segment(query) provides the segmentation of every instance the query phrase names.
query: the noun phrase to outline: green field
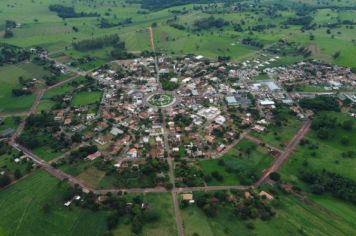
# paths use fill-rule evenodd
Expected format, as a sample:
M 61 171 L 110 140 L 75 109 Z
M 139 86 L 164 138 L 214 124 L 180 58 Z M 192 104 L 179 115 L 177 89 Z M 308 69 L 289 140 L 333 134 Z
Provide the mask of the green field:
M 1 132 L 7 129 L 12 128 L 10 129 L 15 129 L 17 126 L 17 121 L 15 117 L 8 117 L 4 118 L 0 118 L 0 119 L 4 119 L 3 120 L 2 124 L 0 121 L 0 132 Z
M 100 102 L 102 96 L 102 92 L 96 91 L 97 92 L 92 92 L 82 91 L 84 92 L 80 92 L 74 95 L 72 102 L 72 105 L 76 107 L 81 106 L 83 106 L 93 104 L 99 102 Z
M 61 198 L 65 190 L 65 185 L 58 185 L 58 181 L 43 171 L 38 171 L 22 180 L 18 183 L 4 190 L 0 191 L 0 204 L 1 208 L 0 215 L 1 220 L 0 225 L 0 234 L 3 235 L 100 235 L 106 231 L 106 214 L 100 211 L 95 212 L 75 207 L 67 208 L 63 206 L 64 202 Z M 44 204 L 49 204 L 51 209 L 49 213 L 44 213 L 43 208 Z
M 10 149 L 12 150 L 2 155 L 0 155 L 0 172 L 5 171 L 9 173 L 13 181 L 17 178 L 14 175 L 16 170 L 17 171 L 23 175 L 27 174 L 31 168 L 32 162 L 22 161 L 18 163 L 15 162 L 15 158 L 19 158 L 20 157 L 20 153 L 16 150 L 14 149 Z
M 224 177 L 223 181 L 218 181 L 214 179 L 207 184 L 210 185 L 229 185 L 250 184 L 258 178 L 262 173 L 264 169 L 268 167 L 273 160 L 273 156 L 269 154 L 267 150 L 255 144 L 248 140 L 242 139 L 236 146 L 231 149 L 224 155 L 218 159 L 212 160 L 205 160 L 198 162 L 201 168 L 205 175 L 210 175 L 213 171 L 217 171 Z M 218 163 L 220 159 L 224 161 L 225 164 L 223 166 Z
M 286 121 L 282 122 L 281 126 L 277 126 L 276 124 L 271 124 L 267 126 L 266 130 L 260 133 L 252 130 L 251 134 L 267 143 L 278 148 L 283 147 L 288 143 L 297 132 L 299 129 L 301 125 L 301 121 L 296 117 L 292 115 L 286 113 L 285 118 L 286 116 Z
M 33 152 L 37 155 L 42 159 L 46 161 L 50 161 L 50 160 L 54 159 L 62 154 L 61 152 L 56 152 L 58 151 L 53 150 L 49 147 L 43 146 L 45 147 L 40 147 L 33 150 Z
M 333 137 L 329 140 L 322 140 L 317 137 L 315 132 L 312 130 L 307 134 L 305 139 L 310 140 L 311 143 L 319 147 L 316 149 L 311 149 L 306 145 L 302 146 L 300 145 L 287 161 L 281 170 L 281 173 L 285 181 L 289 181 L 293 183 L 299 183 L 298 174 L 301 169 L 308 169 L 318 171 L 325 169 L 329 171 L 335 172 L 343 176 L 356 180 L 356 171 L 355 173 L 356 161 L 354 158 L 344 158 L 341 156 L 343 152 L 354 150 L 356 143 L 356 132 L 352 131 L 347 131 L 339 127 L 333 130 Z M 350 118 L 345 114 L 333 112 L 326 112 L 330 116 L 337 117 L 339 122 Z M 341 137 L 347 137 L 350 143 L 346 146 L 340 143 Z M 307 165 L 303 164 L 307 161 Z
M 168 235 L 173 236 L 177 235 L 175 219 L 172 203 L 172 201 L 170 193 L 149 193 L 143 195 L 143 201 L 148 203 L 150 207 L 158 212 L 160 216 L 159 221 L 154 223 L 144 225 L 142 232 L 138 235 L 149 235 L 164 236 Z M 129 219 L 123 219 L 122 223 L 118 227 L 118 228 L 112 232 L 116 236 L 127 235 L 131 235 L 133 236 L 137 234 L 132 233 L 129 223 Z M 132 194 L 128 196 L 136 196 Z
M 305 203 L 293 196 L 281 196 L 279 202 L 278 207 L 276 207 L 276 216 L 267 222 L 259 220 L 251 220 L 256 229 L 248 229 L 243 221 L 234 216 L 232 210 L 226 207 L 219 208 L 217 217 L 211 218 L 207 217 L 199 208 L 193 206 L 182 210 L 182 215 L 184 223 L 185 235 L 192 236 L 197 234 L 206 236 L 237 235 L 269 235 L 273 236 L 280 235 L 329 235 L 351 235 L 355 232 L 356 228 L 355 222 L 344 221 L 343 217 L 351 216 L 355 217 L 355 213 L 350 210 L 346 211 L 351 215 L 346 215 L 343 210 L 342 205 L 334 205 L 343 211 L 341 212 L 335 212 L 324 209 L 322 205 Z
M 31 106 L 35 98 L 35 94 L 27 95 L 18 97 L 12 96 L 12 89 L 17 89 L 21 88 L 18 79 L 21 75 L 25 79 L 39 78 L 46 73 L 41 67 L 30 63 L 23 63 L 16 65 L 9 65 L 0 67 L 0 113 L 7 113 L 22 112 L 28 110 Z
M 121 21 L 128 18 L 132 18 L 132 23 L 122 26 L 107 28 L 99 28 L 97 17 L 75 18 L 69 18 L 64 21 L 53 12 L 48 11 L 48 4 L 57 4 L 73 5 L 70 0 L 46 0 L 39 2 L 28 0 L 24 0 L 13 5 L 13 1 L 5 0 L 0 3 L 0 7 L 3 11 L 0 17 L 0 22 L 10 19 L 20 23 L 21 27 L 13 29 L 15 37 L 3 40 L 8 43 L 23 47 L 41 46 L 47 48 L 54 55 L 60 54 L 70 60 L 90 55 L 96 58 L 92 63 L 79 66 L 85 70 L 95 67 L 112 59 L 109 54 L 110 48 L 105 48 L 88 53 L 79 53 L 71 48 L 72 42 L 90 38 L 94 35 L 99 36 L 116 33 L 124 40 L 129 51 L 136 53 L 146 50 L 150 50 L 150 44 L 147 29 L 153 22 L 158 24 L 154 28 L 156 47 L 160 52 L 176 55 L 180 55 L 189 53 L 200 54 L 206 57 L 215 58 L 219 56 L 227 56 L 239 61 L 256 55 L 258 48 L 241 44 L 242 38 L 251 37 L 262 42 L 267 46 L 281 39 L 288 39 L 302 46 L 313 48 L 312 57 L 347 66 L 356 67 L 352 56 L 356 53 L 353 29 L 342 26 L 332 30 L 330 34 L 325 33 L 326 27 L 301 31 L 299 26 L 280 27 L 288 18 L 297 16 L 294 10 L 281 10 L 272 17 L 263 13 L 265 8 L 279 2 L 274 0 L 259 2 L 262 11 L 247 10 L 232 12 L 214 12 L 214 8 L 223 10 L 224 4 L 216 4 L 213 8 L 206 4 L 193 4 L 152 11 L 148 11 L 144 14 L 139 14 L 142 10 L 138 4 L 131 4 L 120 0 L 113 2 L 100 3 L 92 2 L 78 2 L 74 3 L 76 11 L 97 12 L 104 18 L 113 21 Z M 355 10 L 341 10 L 336 12 L 324 7 L 311 12 L 313 23 L 320 25 L 338 22 L 344 20 L 354 20 Z M 224 19 L 232 24 L 221 29 L 212 28 L 207 30 L 194 32 L 194 21 L 211 15 Z M 276 25 L 261 31 L 254 31 L 246 30 L 262 24 Z M 167 20 L 171 20 L 176 17 L 174 22 L 185 27 L 185 29 L 177 29 L 170 26 Z M 233 25 L 241 24 L 243 20 L 244 30 L 240 32 L 234 31 Z M 209 14 L 196 8 L 201 6 L 213 11 Z M 340 57 L 335 59 L 331 56 L 337 51 L 341 51 Z M 350 6 L 345 0 L 338 5 Z M 184 14 L 174 14 L 173 11 L 184 11 Z M 315 36 L 314 40 L 309 39 L 310 34 Z M 73 30 L 73 27 L 79 28 L 77 32 Z M 316 3 L 308 2 L 311 6 Z

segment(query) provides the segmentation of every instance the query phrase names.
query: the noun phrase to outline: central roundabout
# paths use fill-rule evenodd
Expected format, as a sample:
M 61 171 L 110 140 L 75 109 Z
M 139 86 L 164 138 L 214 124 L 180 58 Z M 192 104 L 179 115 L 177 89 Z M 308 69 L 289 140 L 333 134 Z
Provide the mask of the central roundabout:
M 171 105 L 175 102 L 175 98 L 173 95 L 166 93 L 156 93 L 151 95 L 147 98 L 148 105 L 149 104 L 158 107 L 167 107 Z

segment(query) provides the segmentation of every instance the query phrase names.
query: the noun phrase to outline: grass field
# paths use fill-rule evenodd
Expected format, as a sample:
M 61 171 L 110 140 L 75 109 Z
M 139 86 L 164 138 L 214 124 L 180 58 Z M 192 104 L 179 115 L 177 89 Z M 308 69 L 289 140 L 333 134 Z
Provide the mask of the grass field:
M 272 124 L 268 125 L 266 130 L 265 131 L 260 133 L 252 130 L 251 134 L 269 144 L 278 148 L 283 147 L 288 143 L 297 132 L 298 131 L 300 127 L 302 122 L 296 117 L 291 115 L 287 115 L 287 121 L 282 124 L 282 126 L 278 126 L 274 124 Z
M 29 63 L 23 63 L 16 65 L 9 65 L 0 67 L 0 113 L 7 113 L 20 112 L 28 110 L 31 106 L 35 98 L 35 94 L 27 95 L 18 97 L 12 96 L 12 90 L 21 88 L 18 79 L 21 75 L 25 79 L 39 78 L 46 73 L 42 68 L 36 65 Z
M 63 204 L 61 197 L 65 190 L 65 186 L 59 185 L 57 180 L 43 171 L 38 171 L 10 187 L 0 191 L 0 204 L 1 208 L 0 215 L 1 220 L 0 225 L 0 234 L 3 235 L 101 235 L 106 229 L 106 214 L 100 211 L 94 213 L 88 210 L 81 209 L 76 207 L 66 208 Z M 50 204 L 51 209 L 49 213 L 45 213 L 42 209 L 45 204 Z
M 177 235 L 175 219 L 172 203 L 172 201 L 170 193 L 149 193 L 143 195 L 144 202 L 148 203 L 150 208 L 151 207 L 159 213 L 160 217 L 159 221 L 151 224 L 147 224 L 143 227 L 143 231 L 138 235 L 146 235 L 165 236 L 170 235 L 168 236 L 173 236 Z M 132 236 L 136 235 L 131 232 L 131 229 L 129 224 L 128 219 L 124 219 L 124 220 L 114 232 L 113 232 L 115 236 L 128 235 L 132 235 Z M 131 196 L 136 196 L 132 194 Z
M 103 93 L 98 91 L 96 92 L 92 92 L 82 91 L 84 92 L 80 92 L 74 95 L 72 102 L 72 105 L 76 107 L 81 106 L 93 104 L 97 102 L 100 102 L 102 94 Z
M 3 120 L 2 124 L 0 121 L 0 132 L 1 132 L 9 128 L 14 129 L 17 127 L 17 120 L 16 122 L 15 117 L 7 117 Z
M 17 150 L 13 149 L 11 149 L 11 151 L 5 154 L 1 155 L 0 156 L 0 172 L 5 171 L 7 171 L 11 176 L 14 180 L 14 173 L 17 169 L 23 175 L 27 173 L 28 172 L 27 168 L 29 163 L 30 165 L 33 163 L 22 162 L 16 163 L 14 159 L 19 157 L 19 153 Z
M 214 218 L 209 218 L 198 208 L 193 206 L 182 210 L 182 215 L 184 223 L 185 235 L 192 236 L 197 234 L 207 236 L 234 235 L 234 236 L 243 235 L 266 235 L 268 236 L 289 235 L 349 235 L 356 231 L 356 223 L 343 220 L 344 211 L 339 215 L 333 212 L 323 209 L 321 205 L 313 204 L 314 205 L 307 204 L 292 196 L 282 196 L 279 205 L 276 210 L 276 216 L 271 220 L 266 222 L 259 220 L 250 221 L 255 225 L 255 230 L 248 229 L 243 221 L 236 218 L 231 209 L 221 207 L 218 212 L 218 216 Z M 353 216 L 355 212 L 347 211 Z
M 281 170 L 281 173 L 285 181 L 290 181 L 296 183 L 300 183 L 298 176 L 299 171 L 306 168 L 311 170 L 320 171 L 324 169 L 330 171 L 335 172 L 341 175 L 352 179 L 356 182 L 356 174 L 355 170 L 356 166 L 356 158 L 342 158 L 341 153 L 348 151 L 352 151 L 356 145 L 356 134 L 353 130 L 347 131 L 339 127 L 333 130 L 333 137 L 329 140 L 322 140 L 317 137 L 315 132 L 312 130 L 307 134 L 306 139 L 310 140 L 312 144 L 318 145 L 318 149 L 311 149 L 306 146 L 299 145 L 296 150 L 287 161 Z M 337 117 L 338 121 L 337 122 L 350 118 L 345 114 L 333 112 L 326 112 L 330 116 Z M 350 143 L 346 146 L 340 143 L 341 137 L 347 137 Z M 307 167 L 304 163 L 307 162 Z
M 46 161 L 50 161 L 50 160 L 54 159 L 62 154 L 63 153 L 59 152 L 53 150 L 49 147 L 43 146 L 44 147 L 40 147 L 33 150 L 32 151 L 42 159 Z
M 267 150 L 255 144 L 248 140 L 244 139 L 234 147 L 225 154 L 221 158 L 213 160 L 204 160 L 199 163 L 205 175 L 210 175 L 213 171 L 217 171 L 224 177 L 223 181 L 218 181 L 214 179 L 207 184 L 210 185 L 234 185 L 252 183 L 257 177 L 261 175 L 264 169 L 268 167 L 273 160 L 273 156 L 269 154 Z M 220 159 L 224 161 L 224 166 L 218 164 Z M 247 148 L 249 153 L 248 155 L 246 152 Z M 228 171 L 229 168 L 232 171 Z
M 85 182 L 87 186 L 94 188 L 96 188 L 105 175 L 106 173 L 103 171 L 101 171 L 96 168 L 91 166 L 78 175 L 77 178 Z

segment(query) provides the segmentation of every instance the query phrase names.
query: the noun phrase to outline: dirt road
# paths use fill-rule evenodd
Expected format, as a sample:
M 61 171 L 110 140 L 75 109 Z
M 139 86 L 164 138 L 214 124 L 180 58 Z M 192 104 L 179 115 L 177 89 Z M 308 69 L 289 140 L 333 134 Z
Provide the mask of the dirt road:
M 270 167 L 266 170 L 262 176 L 254 185 L 257 188 L 269 178 L 269 174 L 273 172 L 277 171 L 281 168 L 284 163 L 288 158 L 292 152 L 296 147 L 300 141 L 309 130 L 309 129 L 311 125 L 311 120 L 306 120 L 301 127 L 288 144 L 285 149 L 278 158 L 275 159 L 275 160 Z

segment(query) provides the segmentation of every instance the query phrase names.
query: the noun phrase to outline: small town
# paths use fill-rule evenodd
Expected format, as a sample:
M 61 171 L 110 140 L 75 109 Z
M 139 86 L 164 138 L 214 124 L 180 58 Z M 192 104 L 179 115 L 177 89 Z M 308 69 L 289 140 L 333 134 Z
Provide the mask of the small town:
M 0 127 L 0 236 L 20 235 L 83 236 L 205 236 L 308 235 L 323 236 L 356 235 L 356 200 L 356 96 L 355 27 L 356 3 L 349 0 L 297 1 L 255 0 L 110 0 L 2 0 L 0 6 Z

